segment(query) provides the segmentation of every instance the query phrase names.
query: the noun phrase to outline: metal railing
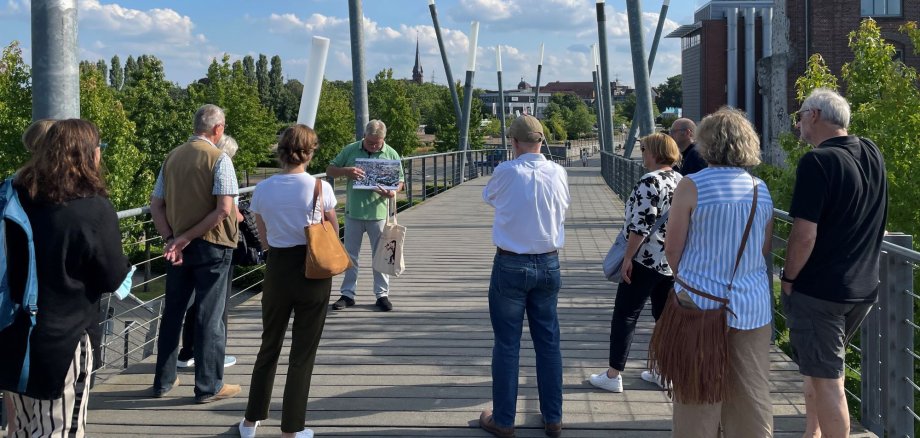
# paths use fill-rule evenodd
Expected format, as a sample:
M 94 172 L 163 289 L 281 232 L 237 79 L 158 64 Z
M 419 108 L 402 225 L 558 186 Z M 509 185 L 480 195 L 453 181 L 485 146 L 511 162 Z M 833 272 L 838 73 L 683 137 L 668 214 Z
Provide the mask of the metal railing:
M 915 359 L 920 361 L 920 355 L 914 343 L 915 335 L 920 327 L 915 321 L 915 310 L 920 307 L 920 295 L 914 290 L 914 283 L 920 263 L 920 252 L 912 250 L 912 236 L 889 232 L 885 237 L 880 254 L 880 273 L 879 300 L 861 326 L 858 341 L 850 342 L 848 357 L 857 357 L 859 361 L 851 360 L 846 366 L 848 384 L 845 390 L 852 406 L 856 406 L 860 423 L 878 436 L 912 437 L 920 426 L 920 417 L 915 409 L 915 399 L 920 399 L 920 370 L 915 368 Z M 775 275 L 776 267 L 783 265 L 788 232 L 792 219 L 787 212 L 774 208 L 774 221 L 773 250 L 767 265 L 774 283 L 774 312 L 778 343 L 782 345 L 788 337 L 779 300 L 778 279 Z M 641 162 L 602 152 L 602 175 L 608 185 L 622 199 L 628 197 L 635 183 L 646 172 Z
M 132 255 L 137 271 L 129 298 L 120 301 L 107 294 L 103 300 L 101 363 L 97 365 L 97 376 L 102 379 L 154 354 L 162 311 L 163 293 L 165 286 L 165 261 L 161 253 L 163 241 L 154 229 L 149 213 L 149 205 L 118 212 L 125 250 Z M 484 149 L 465 152 L 449 152 L 402 158 L 405 175 L 405 189 L 399 196 L 401 210 L 482 175 L 489 175 L 500 162 L 510 159 L 511 151 L 502 149 Z M 265 265 L 243 268 L 231 273 L 232 281 L 231 305 L 244 299 L 244 294 L 258 292 L 262 281 L 261 274 Z M 328 178 L 322 173 L 316 177 L 325 178 L 334 186 L 337 196 L 344 196 L 345 178 Z M 240 200 L 250 197 L 256 187 L 251 186 L 240 189 Z M 467 160 L 466 173 L 462 179 L 459 174 L 461 160 Z M 262 177 L 268 176 L 268 172 L 262 171 Z M 344 201 L 338 205 L 344 209 Z

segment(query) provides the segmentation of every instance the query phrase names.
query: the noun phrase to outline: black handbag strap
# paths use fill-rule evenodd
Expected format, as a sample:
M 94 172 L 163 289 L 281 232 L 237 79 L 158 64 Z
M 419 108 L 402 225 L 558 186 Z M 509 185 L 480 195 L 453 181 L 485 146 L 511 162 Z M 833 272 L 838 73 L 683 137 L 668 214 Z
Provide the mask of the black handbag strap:
M 752 180 L 754 189 L 752 205 L 743 234 L 741 242 L 737 253 L 733 270 L 728 286 L 730 292 L 733 288 L 733 279 L 739 267 L 752 227 L 755 216 L 758 199 L 758 187 L 756 179 L 752 176 Z M 675 275 L 674 281 L 690 292 L 708 299 L 714 301 L 718 302 L 726 306 L 730 303 L 727 298 L 720 298 L 692 287 Z

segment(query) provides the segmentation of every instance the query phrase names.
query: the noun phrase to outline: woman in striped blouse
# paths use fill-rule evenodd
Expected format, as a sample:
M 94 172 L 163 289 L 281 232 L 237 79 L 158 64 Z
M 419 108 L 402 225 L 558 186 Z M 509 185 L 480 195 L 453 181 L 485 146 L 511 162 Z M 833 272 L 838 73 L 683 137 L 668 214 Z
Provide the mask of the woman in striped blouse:
M 692 288 L 729 300 L 728 324 L 730 328 L 728 339 L 729 370 L 726 396 L 721 403 L 693 405 L 675 401 L 673 411 L 673 437 L 718 437 L 720 423 L 725 437 L 759 438 L 772 436 L 772 407 L 769 385 L 769 352 L 771 340 L 772 296 L 765 258 L 769 255 L 772 230 L 772 200 L 765 184 L 745 170 L 760 163 L 759 137 L 743 113 L 735 109 L 723 108 L 703 119 L 698 129 L 698 148 L 709 167 L 684 178 L 677 186 L 667 226 L 665 253 L 675 276 Z M 737 269 L 733 274 L 736 258 L 752 206 L 755 189 L 758 196 L 752 227 Z M 686 293 L 700 309 L 715 309 L 720 304 L 693 293 Z M 678 282 L 674 289 L 680 294 L 684 288 Z
M 674 191 L 682 176 L 671 168 L 679 160 L 680 154 L 676 142 L 666 134 L 651 134 L 640 141 L 644 166 L 650 171 L 640 178 L 627 202 L 623 232 L 628 234 L 627 246 L 621 270 L 622 281 L 618 284 L 611 324 L 609 359 L 609 367 L 606 371 L 591 375 L 589 382 L 599 388 L 616 393 L 623 392 L 621 372 L 625 369 L 631 342 L 639 316 L 647 301 L 651 298 L 653 319 L 657 320 L 660 316 L 673 283 L 672 273 L 664 254 L 665 229 L 663 217 L 670 208 Z M 650 371 L 642 371 L 642 380 L 658 383 L 658 378 Z

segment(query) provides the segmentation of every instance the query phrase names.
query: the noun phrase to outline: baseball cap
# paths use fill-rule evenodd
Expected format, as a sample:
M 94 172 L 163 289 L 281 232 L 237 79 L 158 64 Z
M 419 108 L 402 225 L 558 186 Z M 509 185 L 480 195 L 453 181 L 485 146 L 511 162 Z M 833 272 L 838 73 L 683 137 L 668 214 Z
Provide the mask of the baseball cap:
M 538 119 L 530 115 L 522 115 L 514 120 L 508 132 L 509 136 L 522 142 L 532 143 L 541 142 L 544 137 L 543 129 L 542 125 Z

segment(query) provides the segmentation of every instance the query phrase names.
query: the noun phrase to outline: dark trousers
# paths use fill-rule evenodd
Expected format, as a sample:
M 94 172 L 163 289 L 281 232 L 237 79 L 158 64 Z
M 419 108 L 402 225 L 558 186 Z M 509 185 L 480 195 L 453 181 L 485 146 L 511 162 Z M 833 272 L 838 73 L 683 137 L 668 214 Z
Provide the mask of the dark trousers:
M 611 325 L 609 361 L 609 366 L 620 371 L 624 370 L 633 336 L 639 315 L 650 297 L 652 302 L 652 316 L 657 321 L 661 315 L 667 299 L 668 294 L 674 283 L 673 278 L 662 274 L 633 260 L 631 284 L 622 282 L 618 285 Z
M 178 355 L 178 361 L 187 361 L 194 358 L 194 346 L 195 332 L 194 328 L 198 310 L 193 299 L 186 313 L 182 329 L 181 348 Z M 225 330 L 225 337 L 228 326 L 228 319 L 229 303 L 232 293 L 232 285 L 234 274 L 234 267 L 232 264 L 229 269 L 226 299 L 223 315 L 223 319 Z
M 218 393 L 223 385 L 224 360 L 226 343 L 226 330 L 223 319 L 232 249 L 207 242 L 201 239 L 194 239 L 183 251 L 183 265 L 167 267 L 166 287 L 162 320 L 160 325 L 154 383 L 154 389 L 169 391 L 176 379 L 176 367 L 179 339 L 184 316 L 193 295 L 198 311 L 195 322 L 195 371 L 195 397 L 204 397 Z
M 282 408 L 281 431 L 287 433 L 295 433 L 304 429 L 308 397 L 317 350 L 324 326 L 333 279 L 305 279 L 304 274 L 305 245 L 289 248 L 271 248 L 268 253 L 262 300 L 262 315 L 263 327 L 262 342 L 253 370 L 245 418 L 249 421 L 259 421 L 268 418 L 273 386 L 279 358 L 291 313 L 294 313 L 291 345 Z

